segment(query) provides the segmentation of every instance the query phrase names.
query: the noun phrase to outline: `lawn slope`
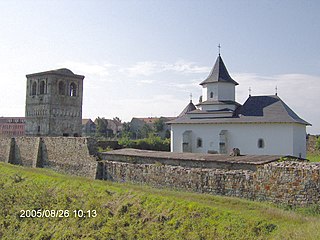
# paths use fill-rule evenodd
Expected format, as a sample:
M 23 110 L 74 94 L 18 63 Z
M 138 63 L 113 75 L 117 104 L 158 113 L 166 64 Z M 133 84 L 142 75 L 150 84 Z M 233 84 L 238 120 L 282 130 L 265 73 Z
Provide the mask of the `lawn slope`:
M 32 169 L 0 163 L 0 239 L 7 239 L 320 239 L 320 219 L 317 208 L 299 209 L 294 211 L 281 209 L 271 204 L 247 201 L 234 198 L 221 197 L 167 190 L 128 184 L 120 184 L 63 175 L 44 169 Z M 68 210 L 69 215 L 45 217 L 40 216 L 46 210 Z M 31 210 L 39 212 L 39 217 L 21 218 L 21 210 Z M 91 216 L 81 217 L 73 215 L 75 210 L 79 213 L 90 213 Z

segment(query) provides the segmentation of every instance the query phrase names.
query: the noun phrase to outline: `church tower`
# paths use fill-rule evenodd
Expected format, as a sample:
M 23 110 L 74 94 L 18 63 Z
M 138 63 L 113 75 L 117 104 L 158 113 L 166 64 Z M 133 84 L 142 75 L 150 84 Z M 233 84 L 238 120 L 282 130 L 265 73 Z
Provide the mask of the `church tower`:
M 235 100 L 235 87 L 239 84 L 234 80 L 233 80 L 229 74 L 219 53 L 219 55 L 208 77 L 203 81 L 199 84 L 202 86 L 202 101 L 197 105 L 201 110 L 208 111 L 213 111 L 225 109 L 235 110 L 235 109 L 239 104 Z
M 61 69 L 37 73 L 26 75 L 27 79 L 26 98 L 26 109 L 25 113 L 26 121 L 26 135 L 41 136 L 80 136 L 82 128 L 81 122 L 82 118 L 83 83 L 84 76 L 75 74 L 68 69 Z

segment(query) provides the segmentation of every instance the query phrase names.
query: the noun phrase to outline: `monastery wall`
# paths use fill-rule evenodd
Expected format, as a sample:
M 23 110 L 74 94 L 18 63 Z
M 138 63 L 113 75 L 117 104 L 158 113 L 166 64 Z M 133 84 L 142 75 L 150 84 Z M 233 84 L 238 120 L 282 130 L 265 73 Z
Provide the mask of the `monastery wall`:
M 92 178 L 122 182 L 128 182 L 167 188 L 219 195 L 244 198 L 252 200 L 265 201 L 294 205 L 320 204 L 320 163 L 313 163 L 293 161 L 278 161 L 276 157 L 270 160 L 270 156 L 248 156 L 232 157 L 225 155 L 204 155 L 198 154 L 158 152 L 137 150 L 118 150 L 96 156 L 95 142 L 91 138 L 58 137 L 18 137 L 14 138 L 0 138 L 0 161 L 32 167 L 40 167 L 52 169 L 59 172 Z
M 146 164 L 136 160 L 131 156 L 125 161 L 117 156 L 114 159 L 111 154 L 108 160 L 100 161 L 99 165 L 99 178 L 119 182 L 129 182 L 139 184 L 147 184 L 156 187 L 166 187 L 174 189 L 184 190 L 210 194 L 244 198 L 252 200 L 267 201 L 292 205 L 307 205 L 320 203 L 320 163 L 313 163 L 293 161 L 273 162 L 256 166 L 255 170 L 243 169 L 229 169 L 222 165 L 217 168 L 211 168 L 207 164 L 207 168 L 170 165 L 159 162 L 150 163 L 150 159 Z
M 60 137 L 17 137 L 15 138 L 0 138 L 0 161 L 24 166 L 49 168 L 59 172 L 86 177 L 96 179 L 97 167 L 95 144 L 93 140 L 88 138 Z

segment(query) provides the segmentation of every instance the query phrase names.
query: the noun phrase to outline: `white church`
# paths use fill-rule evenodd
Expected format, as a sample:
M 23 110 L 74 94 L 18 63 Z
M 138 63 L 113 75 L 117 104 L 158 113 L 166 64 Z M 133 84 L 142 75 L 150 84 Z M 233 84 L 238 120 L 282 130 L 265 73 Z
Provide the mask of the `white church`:
M 241 154 L 266 155 L 287 155 L 306 158 L 306 126 L 311 124 L 302 119 L 281 100 L 278 95 L 256 96 L 249 95 L 243 106 L 235 101 L 235 88 L 238 84 L 229 74 L 219 53 L 219 55 L 214 66 L 209 75 L 205 80 L 200 83 L 202 87 L 202 95 L 199 103 L 195 107 L 191 99 L 190 102 L 182 112 L 177 119 L 169 122 L 171 126 L 171 152 L 215 153 L 226 154 L 231 152 L 233 148 L 238 148 Z

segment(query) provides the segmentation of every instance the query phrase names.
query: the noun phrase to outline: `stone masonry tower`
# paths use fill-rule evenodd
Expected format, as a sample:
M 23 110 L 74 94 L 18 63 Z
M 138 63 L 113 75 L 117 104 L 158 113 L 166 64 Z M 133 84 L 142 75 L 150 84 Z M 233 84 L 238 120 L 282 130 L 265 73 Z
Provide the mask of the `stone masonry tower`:
M 75 74 L 68 69 L 61 69 L 43 72 L 26 75 L 27 79 L 26 98 L 26 109 L 25 113 L 26 121 L 26 135 L 41 136 L 80 136 L 81 132 L 83 89 L 83 82 L 84 76 Z

